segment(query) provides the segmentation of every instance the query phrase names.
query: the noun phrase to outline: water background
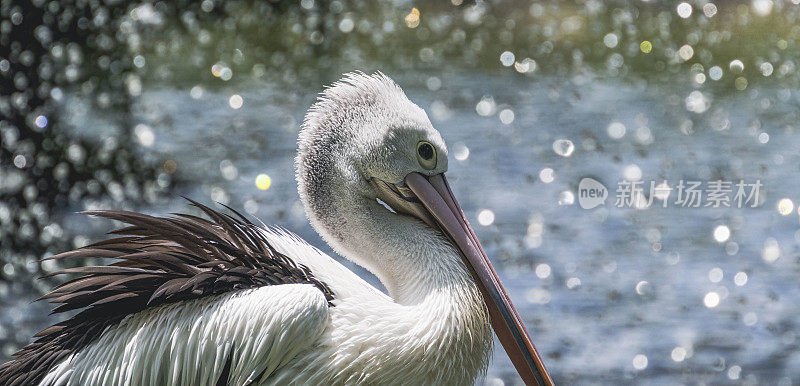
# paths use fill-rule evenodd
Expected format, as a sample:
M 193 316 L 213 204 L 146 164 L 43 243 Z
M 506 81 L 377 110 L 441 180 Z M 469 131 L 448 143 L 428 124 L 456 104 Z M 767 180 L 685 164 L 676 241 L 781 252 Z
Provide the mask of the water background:
M 399 53 L 384 59 L 374 57 L 387 50 L 366 32 L 356 39 L 341 38 L 323 49 L 315 72 L 314 50 L 281 51 L 269 37 L 263 50 L 275 49 L 281 55 L 247 51 L 259 41 L 244 28 L 228 32 L 224 20 L 203 29 L 212 43 L 191 45 L 192 34 L 167 34 L 133 51 L 147 60 L 133 82 L 130 129 L 113 124 L 114 112 L 95 107 L 94 94 L 67 88 L 57 107 L 69 136 L 102 143 L 110 138 L 133 143 L 141 162 L 157 165 L 160 180 L 170 183 L 172 190 L 145 203 L 111 198 L 66 203 L 54 212 L 55 222 L 70 232 L 74 246 L 102 238 L 114 223 L 73 214 L 80 209 L 125 208 L 161 215 L 189 209 L 181 194 L 205 203 L 221 202 L 292 231 L 332 254 L 307 223 L 295 189 L 293 161 L 299 124 L 320 89 L 347 70 L 384 71 L 427 113 L 450 147 L 449 181 L 525 321 L 554 379 L 560 384 L 697 383 L 730 384 L 791 384 L 800 381 L 800 343 L 797 307 L 800 302 L 800 231 L 797 206 L 800 202 L 800 148 L 797 80 L 793 71 L 779 72 L 797 53 L 775 49 L 777 59 L 749 46 L 738 57 L 713 44 L 695 43 L 693 60 L 679 60 L 679 49 L 695 32 L 707 37 L 720 22 L 720 30 L 735 30 L 740 13 L 750 15 L 747 25 L 775 23 L 774 36 L 762 37 L 775 47 L 783 33 L 796 38 L 796 29 L 780 30 L 780 22 L 798 13 L 791 3 L 774 3 L 766 20 L 758 19 L 761 4 L 742 2 L 738 6 L 718 4 L 720 13 L 708 18 L 702 4 L 694 4 L 694 15 L 687 20 L 675 12 L 678 3 L 647 11 L 648 5 L 624 3 L 597 12 L 591 4 L 543 8 L 550 17 L 537 16 L 538 7 L 514 3 L 526 14 L 517 19 L 545 28 L 551 22 L 569 31 L 569 16 L 577 18 L 582 37 L 551 37 L 532 44 L 515 35 L 512 44 L 490 39 L 509 27 L 504 9 L 487 4 L 434 10 L 430 28 L 435 37 L 443 16 L 451 15 L 450 28 L 464 22 L 479 31 L 471 18 L 493 18 L 482 27 L 490 31 L 480 44 L 465 42 L 477 55 L 454 58 L 446 52 L 447 39 L 426 38 L 414 44 L 392 43 Z M 763 183 L 757 208 L 685 208 L 675 204 L 674 190 L 665 209 L 657 198 L 650 208 L 615 207 L 616 189 L 622 180 L 643 180 L 648 199 L 650 180 L 675 187 L 681 181 L 739 181 Z M 0 360 L 34 332 L 59 319 L 46 316 L 48 305 L 29 302 L 39 295 L 27 287 L 10 285 L 4 288 L 0 333 L 6 343 Z M 586 211 L 578 205 L 578 181 L 591 176 L 610 189 L 606 205 Z M 487 384 L 520 383 L 499 343 L 486 378 Z M 353 9 L 330 15 L 334 32 L 360 28 L 359 17 L 386 31 L 386 27 Z M 378 14 L 406 33 L 413 4 L 399 3 Z M 673 48 L 649 63 L 640 44 L 645 38 Z M 644 12 L 674 27 L 647 37 Z M 568 139 L 575 148 L 568 156 L 555 152 L 553 144 Z M 269 190 L 259 190 L 254 181 L 260 173 L 272 177 Z M 619 35 L 618 58 L 605 39 L 615 30 Z M 246 24 L 247 12 L 234 10 L 228 19 Z M 638 21 L 638 33 L 625 28 L 628 13 Z M 794 204 L 785 215 L 778 210 L 782 198 Z M 505 66 L 502 54 L 517 51 L 511 66 Z M 718 82 L 711 79 L 714 64 L 725 73 Z M 536 61 L 537 70 L 525 71 L 526 56 Z M 775 69 L 769 76 L 761 65 L 768 60 Z M 715 234 L 721 225 L 730 232 L 727 238 Z M 542 54 L 543 41 L 551 42 L 550 53 Z M 359 51 L 366 40 L 378 48 Z M 367 272 L 344 262 L 376 284 Z M 745 70 L 739 71 L 733 58 L 741 58 Z M 229 81 L 222 80 L 225 69 L 234 73 Z M 703 49 L 713 52 L 712 59 L 702 58 Z

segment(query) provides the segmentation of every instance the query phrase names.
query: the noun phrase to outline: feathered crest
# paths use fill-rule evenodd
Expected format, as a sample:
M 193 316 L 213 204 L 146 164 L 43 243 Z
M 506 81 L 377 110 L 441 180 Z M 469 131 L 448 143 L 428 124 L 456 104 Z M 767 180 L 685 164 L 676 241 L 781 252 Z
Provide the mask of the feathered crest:
M 404 92 L 391 78 L 379 71 L 369 75 L 359 71 L 344 74 L 342 78 L 329 86 L 326 86 L 322 93 L 318 96 L 317 101 L 311 108 L 311 112 L 318 110 L 327 103 L 356 104 L 376 99 L 382 96 L 389 97 L 401 97 L 406 100 L 407 98 Z
M 343 121 L 348 118 L 348 114 L 366 111 L 363 107 L 382 101 L 389 103 L 395 103 L 399 101 L 409 101 L 404 92 L 392 79 L 380 72 L 369 75 L 359 71 L 344 74 L 342 78 L 324 89 L 305 116 L 301 133 L 312 130 L 316 127 Z
M 322 291 L 331 306 L 333 294 L 329 287 L 316 279 L 307 267 L 299 265 L 273 248 L 259 228 L 233 209 L 228 208 L 236 217 L 218 212 L 193 200 L 187 199 L 206 214 L 211 220 L 185 214 L 177 214 L 173 217 L 156 217 L 128 211 L 90 211 L 85 214 L 117 220 L 131 225 L 111 232 L 116 237 L 54 256 L 49 259 L 86 258 L 111 258 L 119 260 L 109 265 L 70 268 L 48 275 L 75 274 L 81 275 L 60 285 L 41 298 L 57 304 L 52 313 L 80 310 L 75 316 L 55 324 L 35 335 L 38 339 L 15 354 L 15 359 L 0 366 L 0 385 L 25 385 L 38 383 L 52 367 L 93 341 L 107 328 L 120 322 L 125 317 L 153 306 L 222 294 L 226 292 L 263 286 L 298 283 L 312 284 Z

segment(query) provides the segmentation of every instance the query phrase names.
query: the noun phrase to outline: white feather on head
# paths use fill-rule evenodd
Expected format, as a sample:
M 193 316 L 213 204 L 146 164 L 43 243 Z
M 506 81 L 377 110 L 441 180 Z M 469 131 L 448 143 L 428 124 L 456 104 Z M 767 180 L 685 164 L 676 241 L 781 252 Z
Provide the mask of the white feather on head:
M 410 172 L 437 174 L 447 171 L 447 151 L 441 136 L 433 127 L 425 112 L 407 98 L 402 89 L 384 74 L 350 73 L 323 91 L 306 116 L 299 138 L 296 165 L 298 190 L 310 222 L 320 235 L 340 254 L 368 269 L 379 277 L 392 293 L 395 281 L 406 277 L 399 277 L 418 256 L 392 258 L 386 249 L 394 245 L 396 251 L 404 250 L 403 244 L 432 239 L 431 246 L 442 244 L 440 235 L 417 220 L 404 216 L 391 215 L 375 201 L 376 194 L 367 180 L 375 178 L 394 183 L 399 182 Z M 416 153 L 417 143 L 422 140 L 430 142 L 439 151 L 438 162 L 433 170 L 425 170 L 420 166 Z

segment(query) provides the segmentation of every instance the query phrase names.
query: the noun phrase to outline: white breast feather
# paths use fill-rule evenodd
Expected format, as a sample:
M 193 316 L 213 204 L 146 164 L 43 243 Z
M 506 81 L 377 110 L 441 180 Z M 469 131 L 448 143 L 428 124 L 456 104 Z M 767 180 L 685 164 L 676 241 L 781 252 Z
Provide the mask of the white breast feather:
M 214 385 L 232 348 L 234 353 L 229 385 L 246 384 L 262 373 L 270 375 L 263 384 L 411 384 L 472 383 L 485 369 L 491 345 L 487 314 L 476 288 L 459 285 L 434 291 L 421 303 L 413 306 L 400 305 L 330 257 L 291 234 L 278 230 L 266 230 L 265 235 L 276 250 L 309 267 L 317 279 L 329 285 L 334 293 L 333 307 L 329 308 L 321 291 L 310 284 L 294 284 L 264 287 L 152 308 L 131 316 L 104 332 L 99 339 L 61 363 L 44 378 L 40 385 Z
M 224 368 L 228 355 L 233 354 L 229 384 L 246 384 L 262 373 L 270 374 L 285 364 L 299 352 L 312 345 L 323 331 L 328 318 L 328 306 L 322 293 L 310 284 L 290 284 L 264 287 L 157 307 L 127 317 L 121 323 L 106 330 L 100 338 L 56 367 L 41 381 L 40 385 L 199 385 L 214 384 Z

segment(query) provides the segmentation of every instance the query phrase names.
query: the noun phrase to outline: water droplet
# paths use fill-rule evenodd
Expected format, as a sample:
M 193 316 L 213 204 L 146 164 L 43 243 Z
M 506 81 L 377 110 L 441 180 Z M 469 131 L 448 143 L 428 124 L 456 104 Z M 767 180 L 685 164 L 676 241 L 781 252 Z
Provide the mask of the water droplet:
M 226 159 L 221 161 L 219 165 L 220 171 L 224 179 L 231 181 L 234 180 L 238 177 L 238 170 L 236 166 L 229 160 Z
M 480 211 L 478 215 L 478 221 L 480 225 L 484 226 L 488 226 L 492 224 L 495 220 L 495 216 L 494 212 L 488 209 L 483 209 L 485 210 Z
M 141 55 L 138 55 L 133 58 L 133 64 L 138 68 L 142 68 L 145 66 L 146 62 L 145 58 Z
M 652 134 L 648 127 L 641 127 L 636 130 L 635 134 L 635 138 L 637 142 L 643 145 L 647 145 L 653 142 Z
M 742 61 L 738 59 L 735 59 L 729 63 L 729 68 L 732 72 L 737 73 L 741 73 L 744 69 L 744 65 Z
M 730 256 L 736 255 L 738 252 L 739 248 L 738 243 L 734 242 L 730 242 L 726 243 L 725 248 L 726 253 Z
M 734 380 L 738 380 L 740 377 L 741 371 L 741 367 L 737 365 L 736 365 L 729 367 L 727 374 L 729 379 Z
M 540 264 L 536 266 L 535 271 L 536 276 L 541 279 L 545 279 L 549 277 L 551 274 L 551 267 L 547 264 Z
M 612 122 L 607 128 L 607 132 L 609 136 L 614 139 L 620 139 L 626 134 L 626 129 L 625 125 L 619 122 Z
M 645 281 L 640 281 L 636 284 L 635 288 L 635 292 L 639 295 L 643 295 L 641 296 L 648 294 L 650 289 L 650 285 L 649 282 Z
M 710 270 L 708 274 L 708 278 L 712 283 L 716 283 L 720 282 L 723 278 L 724 274 L 723 270 L 721 268 L 715 267 Z
M 339 28 L 343 33 L 347 33 L 351 32 L 354 28 L 354 23 L 352 19 L 348 17 L 345 17 L 345 18 L 341 20 L 339 24 Z
M 738 272 L 734 277 L 734 283 L 738 286 L 744 286 L 747 282 L 748 281 L 748 277 L 747 273 L 743 272 Z
M 714 66 L 710 68 L 708 72 L 711 79 L 716 81 L 722 78 L 723 74 L 723 71 L 721 67 L 717 66 Z
M 741 91 L 746 89 L 748 85 L 748 80 L 744 77 L 737 77 L 734 82 L 734 85 L 737 90 Z
M 431 91 L 436 91 L 440 89 L 442 84 L 441 79 L 437 77 L 433 76 L 427 79 L 426 84 L 427 88 Z
M 646 355 L 642 354 L 638 354 L 633 358 L 632 363 L 633 365 L 636 370 L 644 370 L 648 365 L 648 359 Z
M 749 326 L 753 326 L 757 323 L 758 319 L 757 315 L 753 312 L 747 312 L 743 317 L 743 321 L 745 325 Z
M 233 94 L 229 99 L 229 106 L 234 109 L 238 109 L 242 107 L 243 103 L 243 99 L 240 95 L 236 94 Z
M 762 251 L 762 257 L 765 261 L 770 262 L 774 262 L 779 258 L 781 254 L 780 247 L 776 239 L 770 237 L 765 241 L 763 250 Z
M 760 16 L 765 16 L 772 12 L 773 4 L 772 0 L 752 0 L 752 6 L 755 13 Z
M 201 98 L 203 96 L 204 90 L 201 86 L 197 85 L 193 87 L 192 87 L 190 91 L 190 94 L 191 98 L 196 100 Z
M 575 147 L 572 141 L 567 139 L 559 139 L 553 142 L 553 149 L 555 152 L 557 154 L 564 157 L 569 157 L 574 152 Z
M 155 137 L 153 132 L 151 128 L 144 124 L 137 124 L 134 129 L 134 133 L 141 144 L 146 147 L 153 146 Z
M 512 52 L 508 51 L 504 51 L 500 56 L 500 60 L 503 66 L 508 67 L 514 64 L 515 59 L 515 55 Z
M 612 33 L 609 33 L 604 36 L 603 41 L 605 45 L 609 48 L 613 48 L 617 46 L 618 44 L 618 38 L 616 34 Z
M 772 74 L 774 70 L 773 65 L 769 62 L 763 62 L 759 67 L 763 76 L 767 77 L 771 75 Z
M 551 168 L 545 168 L 540 171 L 539 176 L 540 180 L 545 183 L 550 183 L 554 181 L 554 170 Z
M 730 229 L 725 225 L 719 225 L 714 229 L 713 234 L 714 239 L 719 243 L 722 243 L 728 240 L 730 236 Z
M 404 19 L 408 28 L 413 28 L 411 29 L 418 27 L 420 23 L 420 11 L 416 8 L 412 8 L 412 10 L 406 15 Z
M 27 162 L 26 157 L 23 155 L 19 154 L 14 157 L 13 162 L 16 167 L 20 169 L 24 168 L 26 166 Z
M 623 176 L 626 180 L 631 181 L 636 181 L 641 180 L 642 176 L 642 171 L 637 165 L 633 164 L 625 167 L 623 172 Z
M 706 3 L 703 7 L 703 13 L 704 13 L 706 17 L 710 18 L 717 14 L 717 7 L 715 4 L 711 3 Z
M 692 46 L 687 44 L 681 47 L 678 52 L 680 57 L 685 61 L 687 61 L 692 58 L 693 54 L 694 56 L 694 51 Z
M 680 362 L 684 361 L 687 355 L 687 350 L 682 347 L 678 346 L 673 349 L 671 353 L 671 359 L 676 362 Z
M 226 65 L 220 62 L 218 62 L 211 66 L 211 72 L 213 76 L 219 78 L 221 77 L 223 72 L 227 67 Z
M 794 204 L 791 199 L 787 198 L 784 198 L 778 201 L 777 208 L 779 213 L 784 216 L 788 215 L 792 213 L 794 209 Z
M 581 280 L 576 277 L 572 277 L 566 280 L 566 287 L 569 289 L 577 289 L 580 285 L 581 287 Z
M 10 263 L 6 263 L 3 267 L 3 273 L 8 277 L 9 277 L 13 278 L 15 274 L 15 267 Z
M 453 150 L 454 158 L 459 161 L 464 161 L 468 159 L 470 152 L 469 148 L 464 144 L 460 142 L 458 143 L 457 143 L 453 146 Z
M 514 65 L 515 70 L 519 73 L 533 73 L 536 69 L 536 61 L 530 58 L 526 58 L 519 62 L 515 62 Z
M 34 122 L 36 126 L 40 128 L 44 128 L 47 126 L 48 122 L 48 120 L 46 116 L 40 115 L 36 117 Z
M 696 83 L 700 84 L 704 84 L 706 80 L 706 75 L 702 73 L 698 73 L 700 74 L 696 74 L 694 79 Z
M 690 93 L 685 99 L 685 106 L 688 111 L 693 112 L 699 114 L 703 113 L 709 109 L 710 105 L 710 101 L 701 91 L 695 90 Z
M 568 191 L 563 191 L 559 194 L 558 205 L 572 205 L 574 202 L 574 194 L 570 191 L 566 190 Z
M 271 184 L 271 178 L 266 174 L 258 174 L 255 180 L 256 187 L 261 190 L 267 190 L 270 188 Z
M 513 111 L 509 109 L 505 109 L 501 111 L 500 110 L 499 117 L 502 123 L 507 125 L 511 124 L 514 120 L 515 119 L 515 115 Z
M 685 2 L 681 2 L 676 8 L 677 13 L 680 17 L 685 19 L 686 18 L 690 17 L 692 13 L 692 7 L 689 3 Z
M 653 47 L 651 42 L 646 40 L 644 41 L 642 41 L 640 45 L 640 49 L 643 53 L 648 54 L 651 52 Z
M 476 105 L 476 111 L 478 115 L 486 117 L 494 114 L 496 110 L 496 105 L 493 98 L 490 96 L 484 96 Z
M 703 301 L 704 305 L 708 308 L 713 308 L 719 305 L 720 301 L 720 297 L 718 293 L 713 291 L 712 292 L 708 292 L 704 297 Z

